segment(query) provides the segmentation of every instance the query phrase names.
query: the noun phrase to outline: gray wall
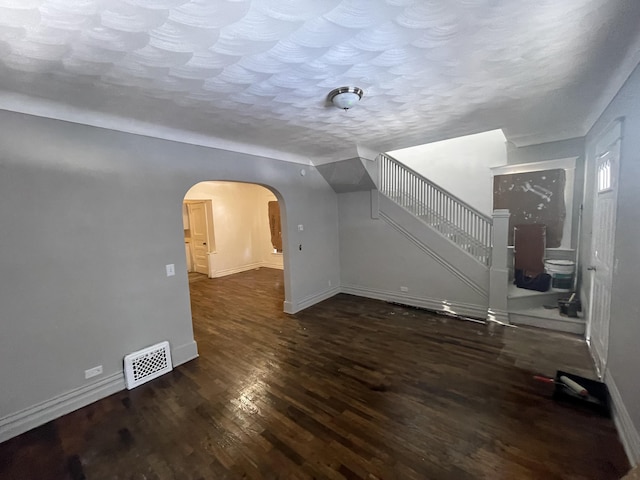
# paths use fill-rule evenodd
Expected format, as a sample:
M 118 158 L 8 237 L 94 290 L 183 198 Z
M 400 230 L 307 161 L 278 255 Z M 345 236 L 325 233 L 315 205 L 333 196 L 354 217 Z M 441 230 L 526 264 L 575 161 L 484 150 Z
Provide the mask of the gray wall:
M 508 164 L 518 164 L 573 157 L 583 157 L 585 137 L 578 137 L 570 139 L 521 147 L 517 147 L 511 142 L 507 142 L 507 156 Z
M 285 283 L 287 307 L 291 311 L 336 292 L 327 290 L 329 282 L 339 285 L 338 217 L 336 195 L 315 168 L 306 166 L 307 176 L 300 176 L 301 165 L 144 137 L 7 112 L 0 112 L 0 375 L 0 419 L 122 370 L 123 355 L 164 339 L 170 340 L 177 364 L 195 356 L 185 260 L 181 206 L 184 195 L 191 186 L 203 180 L 235 180 L 272 186 L 284 208 L 285 250 Z M 85 381 L 84 369 L 103 364 L 103 376 Z M 166 277 L 165 264 L 175 263 L 177 276 Z M 298 232 L 297 224 L 304 224 L 304 232 Z
M 485 317 L 488 301 L 487 295 L 482 295 L 473 290 L 435 260 L 418 248 L 414 243 L 383 220 L 372 218 L 371 192 L 351 192 L 338 195 L 340 227 L 340 259 L 342 288 L 351 293 L 358 292 L 365 296 L 442 310 L 444 300 L 451 303 L 458 314 Z M 465 256 L 452 247 L 458 257 Z M 400 287 L 407 287 L 408 292 L 402 292 Z M 488 270 L 485 281 L 488 287 Z
M 615 241 L 615 258 L 618 265 L 614 271 L 611 313 L 609 353 L 609 371 L 618 388 L 636 429 L 640 431 L 640 382 L 638 378 L 638 366 L 640 362 L 640 302 L 638 298 L 640 287 L 640 191 L 638 184 L 640 180 L 640 67 L 637 67 L 615 98 L 595 124 L 587 136 L 587 156 L 588 160 L 585 205 L 585 226 L 583 238 L 584 249 L 583 266 L 589 264 L 588 255 L 591 238 L 591 225 L 595 144 L 599 135 L 618 117 L 623 117 L 623 138 L 621 146 L 621 154 Z

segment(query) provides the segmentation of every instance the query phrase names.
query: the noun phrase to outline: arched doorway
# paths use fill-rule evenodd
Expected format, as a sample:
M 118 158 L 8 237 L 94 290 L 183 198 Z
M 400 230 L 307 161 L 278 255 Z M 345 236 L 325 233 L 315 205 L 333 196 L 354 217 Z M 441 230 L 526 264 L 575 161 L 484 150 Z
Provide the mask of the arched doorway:
M 286 240 L 283 236 L 284 207 L 282 203 L 272 190 L 258 184 L 223 181 L 206 181 L 196 184 L 186 192 L 183 202 L 183 223 L 185 242 L 185 252 L 192 303 L 192 316 L 196 338 L 198 330 L 195 320 L 207 306 L 205 297 L 224 295 L 226 299 L 245 306 L 255 302 L 252 308 L 257 310 L 266 306 L 271 312 L 276 306 L 281 312 L 285 296 L 284 269 L 285 265 L 283 252 L 286 248 Z M 208 303 L 210 309 L 235 309 L 234 305 L 216 302 Z M 194 311 L 194 295 L 203 301 L 197 305 L 198 312 Z

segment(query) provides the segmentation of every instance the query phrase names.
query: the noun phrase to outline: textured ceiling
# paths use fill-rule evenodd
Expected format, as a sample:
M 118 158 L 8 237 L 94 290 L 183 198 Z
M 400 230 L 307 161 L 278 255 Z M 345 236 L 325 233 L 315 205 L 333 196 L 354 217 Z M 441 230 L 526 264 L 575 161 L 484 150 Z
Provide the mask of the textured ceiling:
M 152 134 L 176 137 L 176 132 L 222 140 L 315 160 L 342 157 L 356 145 L 377 151 L 385 151 L 494 128 L 503 128 L 508 138 L 526 143 L 581 135 L 611 79 L 630 56 L 640 30 L 640 2 L 633 0 L 192 0 L 0 0 L 0 108 L 44 113 L 49 116 L 136 131 L 136 121 Z M 328 91 L 345 85 L 362 87 L 366 95 L 356 107 L 346 112 L 326 104 Z M 38 111 L 38 102 L 49 107 Z

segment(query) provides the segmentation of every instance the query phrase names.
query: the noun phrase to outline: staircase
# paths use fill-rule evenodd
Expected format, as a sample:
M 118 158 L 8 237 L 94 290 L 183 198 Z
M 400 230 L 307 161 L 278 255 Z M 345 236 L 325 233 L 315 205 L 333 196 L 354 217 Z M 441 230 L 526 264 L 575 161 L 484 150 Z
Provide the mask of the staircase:
M 379 166 L 379 191 L 445 237 L 458 247 L 461 251 L 467 254 L 483 265 L 488 267 L 491 262 L 491 232 L 492 222 L 491 218 L 483 214 L 466 203 L 414 171 L 402 164 L 392 157 L 386 154 L 380 154 L 378 158 Z
M 442 284 L 450 285 L 450 297 L 458 297 L 451 304 L 446 297 L 431 303 L 431 308 L 470 317 L 486 319 L 489 295 L 489 272 L 491 261 L 491 247 L 492 219 L 386 154 L 380 154 L 377 159 L 378 167 L 378 203 L 379 217 L 391 227 L 402 234 L 447 272 L 447 277 L 442 277 Z M 406 299 L 416 304 L 426 305 L 416 299 Z
M 583 318 L 571 318 L 561 315 L 556 307 L 559 299 L 567 297 L 566 292 L 537 292 L 518 288 L 509 283 L 508 265 L 513 261 L 508 258 L 506 240 L 508 229 L 508 211 L 501 215 L 497 230 L 490 218 L 387 154 L 379 154 L 378 159 L 378 189 L 382 196 L 379 206 L 381 218 L 409 238 L 424 251 L 436 259 L 465 284 L 486 298 L 489 309 L 488 317 L 516 324 L 551 329 L 570 333 L 583 334 L 585 330 L 585 323 Z M 492 247 L 492 234 L 499 237 Z M 503 298 L 495 303 L 495 297 Z M 498 307 L 492 306 L 491 298 Z

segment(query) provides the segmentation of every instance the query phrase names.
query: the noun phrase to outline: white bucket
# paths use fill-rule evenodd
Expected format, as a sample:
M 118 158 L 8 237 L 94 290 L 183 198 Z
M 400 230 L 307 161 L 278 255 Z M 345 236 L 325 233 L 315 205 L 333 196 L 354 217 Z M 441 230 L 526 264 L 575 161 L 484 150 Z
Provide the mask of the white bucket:
M 571 290 L 573 285 L 573 278 L 575 270 L 575 262 L 568 260 L 547 260 L 544 262 L 545 266 L 545 272 L 552 276 L 551 283 L 551 291 L 567 292 Z

